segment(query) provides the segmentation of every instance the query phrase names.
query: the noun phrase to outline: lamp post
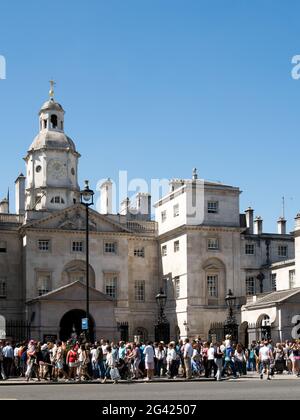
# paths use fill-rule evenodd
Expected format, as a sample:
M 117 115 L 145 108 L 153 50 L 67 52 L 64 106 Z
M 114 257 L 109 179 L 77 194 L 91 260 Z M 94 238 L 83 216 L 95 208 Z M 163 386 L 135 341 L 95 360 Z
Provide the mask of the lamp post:
M 80 193 L 81 200 L 81 204 L 85 206 L 86 210 L 86 315 L 85 326 L 86 334 L 85 334 L 87 341 L 90 337 L 89 330 L 90 330 L 89 319 L 89 312 L 90 314 L 89 307 L 89 207 L 94 204 L 94 191 L 89 188 L 89 181 L 85 180 L 85 187 Z
M 227 294 L 225 298 L 225 301 L 228 308 L 228 316 L 225 322 L 224 331 L 225 335 L 229 334 L 230 335 L 231 335 L 233 340 L 237 340 L 237 330 L 238 328 L 234 314 L 233 309 L 235 307 L 236 299 L 231 289 L 229 289 Z
M 170 340 L 170 326 L 164 313 L 164 309 L 166 305 L 167 297 L 162 288 L 160 291 L 155 298 L 158 306 L 159 311 L 158 314 L 158 322 L 156 326 L 155 327 L 155 341 L 163 341 L 167 344 Z

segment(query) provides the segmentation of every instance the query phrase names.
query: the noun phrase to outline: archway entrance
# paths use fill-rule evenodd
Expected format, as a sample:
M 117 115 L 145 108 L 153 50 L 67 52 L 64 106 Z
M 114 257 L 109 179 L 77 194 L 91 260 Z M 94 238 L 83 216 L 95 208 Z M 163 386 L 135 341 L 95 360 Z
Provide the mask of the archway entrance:
M 79 337 L 82 332 L 82 319 L 86 317 L 86 312 L 82 310 L 75 309 L 68 312 L 63 316 L 60 322 L 60 335 L 59 333 L 60 340 L 65 341 L 71 338 L 71 337 L 75 338 L 75 337 L 79 338 Z M 89 319 L 90 341 L 93 342 L 94 340 L 94 321 L 90 315 Z

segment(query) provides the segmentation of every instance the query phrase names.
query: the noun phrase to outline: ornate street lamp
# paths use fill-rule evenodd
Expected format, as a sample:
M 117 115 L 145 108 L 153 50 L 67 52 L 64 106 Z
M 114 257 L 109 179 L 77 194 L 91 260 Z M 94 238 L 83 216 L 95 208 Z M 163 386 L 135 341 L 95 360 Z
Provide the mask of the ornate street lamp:
M 89 188 L 89 181 L 85 180 L 85 187 L 80 193 L 81 200 L 81 204 L 85 206 L 86 210 L 86 318 L 85 323 L 86 337 L 87 341 L 90 337 L 89 312 L 90 314 L 89 307 L 89 207 L 94 204 L 94 191 Z
M 164 313 L 165 305 L 166 307 L 167 296 L 163 290 L 162 288 L 161 288 L 155 299 L 156 299 L 157 305 L 159 310 L 158 315 L 158 322 L 156 326 L 155 327 L 155 341 L 163 341 L 167 344 L 170 340 L 170 326 Z
M 233 293 L 231 289 L 229 289 L 227 294 L 225 298 L 225 301 L 228 308 L 228 316 L 225 322 L 224 331 L 225 335 L 231 335 L 233 340 L 237 340 L 238 332 L 238 325 L 237 325 L 233 310 L 235 306 L 236 302 L 236 298 Z
M 156 299 L 157 304 L 159 309 L 159 321 L 162 322 L 166 319 L 164 313 L 164 309 L 166 305 L 167 297 L 162 288 L 161 288 L 159 293 L 157 294 Z
M 225 301 L 229 310 L 229 316 L 232 320 L 233 316 L 233 307 L 235 306 L 236 298 L 233 294 L 231 289 L 229 289 L 227 294 L 225 298 Z

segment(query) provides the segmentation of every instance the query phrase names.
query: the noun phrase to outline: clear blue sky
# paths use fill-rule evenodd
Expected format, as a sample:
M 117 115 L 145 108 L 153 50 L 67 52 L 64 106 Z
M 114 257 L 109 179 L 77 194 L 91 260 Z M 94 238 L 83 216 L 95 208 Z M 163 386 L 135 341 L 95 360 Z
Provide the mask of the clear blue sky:
M 150 178 L 190 177 L 193 166 L 197 167 L 202 178 L 238 185 L 242 190 L 241 211 L 251 204 L 264 219 L 267 231 L 275 231 L 277 219 L 281 212 L 281 197 L 285 194 L 290 230 L 295 215 L 300 209 L 299 169 L 300 145 L 300 82 L 291 78 L 291 58 L 300 52 L 300 1 L 260 0 L 180 0 L 93 0 L 85 1 L 72 0 L 42 2 L 35 0 L 27 2 L 2 0 L 0 15 L 0 54 L 5 56 L 7 63 L 7 80 L 0 80 L 0 126 L 1 160 L 0 194 L 5 196 L 8 185 L 13 191 L 15 178 L 24 168 L 23 158 L 38 129 L 37 111 L 48 95 L 48 79 L 53 78 L 57 81 L 56 97 L 66 110 L 66 131 L 75 141 L 82 156 L 80 163 L 80 181 L 88 177 L 94 187 L 98 179 L 109 176 L 116 179 L 119 169 L 128 170 L 129 178 L 140 177 Z

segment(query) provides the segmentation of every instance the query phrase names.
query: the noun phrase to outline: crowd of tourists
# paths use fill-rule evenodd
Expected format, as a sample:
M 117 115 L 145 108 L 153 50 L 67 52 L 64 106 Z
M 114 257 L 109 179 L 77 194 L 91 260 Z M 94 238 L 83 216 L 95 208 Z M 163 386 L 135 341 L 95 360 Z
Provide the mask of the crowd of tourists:
M 143 379 L 150 382 L 154 377 L 167 377 L 171 379 L 182 378 L 189 379 L 202 377 L 209 378 L 214 378 L 219 381 L 226 377 L 238 378 L 250 371 L 257 372 L 262 380 L 264 376 L 269 380 L 276 374 L 281 374 L 285 372 L 291 375 L 300 376 L 300 341 L 273 344 L 271 340 L 266 340 L 259 342 L 254 342 L 246 349 L 240 344 L 232 344 L 231 336 L 227 335 L 224 341 L 219 343 L 203 342 L 200 338 L 196 340 L 187 339 L 167 344 L 163 342 L 127 343 L 121 341 L 117 343 L 106 340 L 97 341 L 93 344 L 80 340 L 69 340 L 65 342 L 60 341 L 43 343 L 32 340 L 13 345 L 9 342 L 0 342 L 0 380 L 6 380 L 12 377 L 23 377 L 27 382 L 34 378 L 38 381 L 85 381 L 98 380 L 105 384 L 108 380 L 116 383 L 120 380 L 134 380 Z

